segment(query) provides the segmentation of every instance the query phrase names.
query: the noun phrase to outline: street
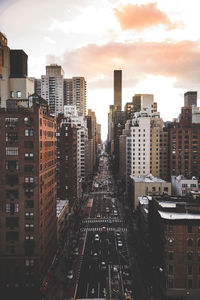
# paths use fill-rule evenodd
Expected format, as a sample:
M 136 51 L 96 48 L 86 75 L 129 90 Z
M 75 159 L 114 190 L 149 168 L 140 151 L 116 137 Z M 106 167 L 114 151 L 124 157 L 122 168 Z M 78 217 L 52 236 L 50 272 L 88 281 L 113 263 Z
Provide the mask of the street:
M 134 276 L 130 269 L 129 253 L 127 245 L 127 225 L 124 217 L 123 206 L 120 202 L 115 192 L 114 180 L 108 167 L 108 158 L 104 155 L 100 157 L 99 168 L 97 173 L 93 180 L 92 191 L 87 195 L 84 212 L 79 231 L 79 238 L 74 246 L 72 247 L 70 256 L 66 259 L 62 257 L 58 257 L 58 261 L 54 273 L 54 277 L 48 289 L 48 291 L 44 299 L 50 300 L 83 299 L 135 299 Z

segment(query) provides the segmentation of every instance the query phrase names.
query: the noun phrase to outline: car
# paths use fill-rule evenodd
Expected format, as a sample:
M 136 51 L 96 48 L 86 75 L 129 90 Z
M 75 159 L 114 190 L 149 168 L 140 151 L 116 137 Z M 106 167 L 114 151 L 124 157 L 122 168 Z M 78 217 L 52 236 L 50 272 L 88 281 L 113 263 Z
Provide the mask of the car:
M 118 247 L 122 247 L 123 245 L 122 241 L 120 240 L 119 239 L 117 243 Z
M 107 232 L 107 228 L 106 227 L 102 227 L 102 232 L 105 232 L 103 233 Z
M 98 253 L 96 252 L 94 252 L 92 256 L 93 260 L 96 260 L 94 261 L 98 260 Z
M 67 274 L 67 279 L 72 279 L 73 278 L 73 274 L 74 274 L 73 270 L 69 270 Z
M 99 235 L 97 234 L 95 234 L 94 240 L 97 241 L 101 240 L 100 239 Z
M 114 216 L 117 217 L 118 217 L 118 213 L 116 212 L 114 212 Z
M 112 219 L 110 217 L 108 220 L 109 225 L 110 224 L 112 224 Z
M 128 271 L 123 271 L 122 274 L 126 279 L 127 277 L 127 279 L 131 277 L 131 273 Z
M 118 231 L 116 231 L 116 236 L 119 237 L 121 236 L 121 233 Z
M 110 211 L 109 207 L 106 207 L 106 213 L 109 213 Z
M 96 218 L 101 218 L 101 216 L 99 212 L 96 216 Z
M 78 255 L 78 248 L 75 248 L 73 251 L 73 255 L 76 256 Z
M 106 270 L 106 263 L 103 261 L 102 260 L 100 267 L 100 269 L 103 270 L 101 271 Z

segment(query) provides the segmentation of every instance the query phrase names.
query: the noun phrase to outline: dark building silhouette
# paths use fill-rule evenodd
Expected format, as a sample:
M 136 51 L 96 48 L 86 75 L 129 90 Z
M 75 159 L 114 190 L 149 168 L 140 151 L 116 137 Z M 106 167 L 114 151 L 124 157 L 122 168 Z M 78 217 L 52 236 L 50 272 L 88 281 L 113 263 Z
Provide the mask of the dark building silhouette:
M 22 78 L 26 77 L 28 73 L 27 64 L 28 57 L 26 53 L 22 50 L 10 50 L 10 77 L 13 78 Z
M 122 70 L 114 70 L 114 105 L 116 110 L 117 108 L 117 110 L 121 111 L 122 99 Z
M 57 195 L 58 199 L 65 200 L 65 199 L 69 200 L 70 208 L 74 208 L 76 204 L 78 207 L 77 198 L 77 130 L 76 126 L 72 123 L 70 118 L 66 117 L 62 114 L 60 114 L 57 119 L 57 182 Z

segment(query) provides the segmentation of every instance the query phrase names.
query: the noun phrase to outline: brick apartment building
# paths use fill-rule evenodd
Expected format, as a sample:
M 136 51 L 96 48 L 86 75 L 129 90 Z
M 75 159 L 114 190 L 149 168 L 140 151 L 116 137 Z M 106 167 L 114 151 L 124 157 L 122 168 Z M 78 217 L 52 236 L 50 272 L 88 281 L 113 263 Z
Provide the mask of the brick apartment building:
M 154 272 L 154 287 L 155 289 L 163 283 L 163 289 L 165 297 L 164 299 L 186 300 L 198 300 L 200 293 L 200 197 L 197 193 L 195 196 L 180 197 L 158 196 L 153 196 L 149 203 L 149 215 L 150 237 L 150 242 L 152 246 L 152 264 Z M 163 279 L 162 275 L 164 275 L 164 282 L 160 281 Z
M 9 291 L 13 289 L 18 291 L 22 288 L 33 288 L 33 291 L 38 291 L 42 281 L 47 271 L 55 253 L 57 240 L 56 239 L 56 226 L 57 222 L 56 217 L 56 121 L 50 114 L 47 102 L 35 94 L 24 100 L 7 100 L 7 108 L 0 109 L 0 124 L 1 128 L 0 135 L 0 191 L 0 212 L 1 216 L 0 223 L 0 267 L 1 288 L 7 288 Z
M 198 107 L 192 106 L 183 106 L 180 114 L 179 121 L 172 122 L 169 127 L 169 162 L 170 176 L 175 175 L 177 176 L 181 174 L 188 178 L 192 178 L 192 176 L 199 176 L 200 172 L 200 158 L 199 154 L 200 150 L 200 112 Z

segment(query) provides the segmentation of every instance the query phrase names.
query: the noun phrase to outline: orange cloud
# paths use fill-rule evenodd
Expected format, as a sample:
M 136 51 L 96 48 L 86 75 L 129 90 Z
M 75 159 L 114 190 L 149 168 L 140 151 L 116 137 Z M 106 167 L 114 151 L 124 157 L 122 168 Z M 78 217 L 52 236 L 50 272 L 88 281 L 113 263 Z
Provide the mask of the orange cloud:
M 125 30 L 134 29 L 139 31 L 150 27 L 162 24 L 166 26 L 171 29 L 175 27 L 173 25 L 166 14 L 158 9 L 156 3 L 149 3 L 140 6 L 138 5 L 127 4 L 126 6 L 121 6 L 120 9 L 116 8 L 114 8 L 114 12 L 116 17 L 119 22 L 122 29 L 123 30 Z
M 146 42 L 124 43 L 110 43 L 103 45 L 90 44 L 86 46 L 64 54 L 63 57 L 47 57 L 47 63 L 60 63 L 64 68 L 67 77 L 76 76 L 84 76 L 88 81 L 88 86 L 91 88 L 103 88 L 112 87 L 112 82 L 113 70 L 120 67 L 123 71 L 123 87 L 133 87 L 139 81 L 144 79 L 148 75 L 159 75 L 167 77 L 172 77 L 176 78 L 177 85 L 186 89 L 195 88 L 199 86 L 200 70 L 200 46 L 198 42 L 189 41 L 173 42 L 167 41 L 165 42 Z

